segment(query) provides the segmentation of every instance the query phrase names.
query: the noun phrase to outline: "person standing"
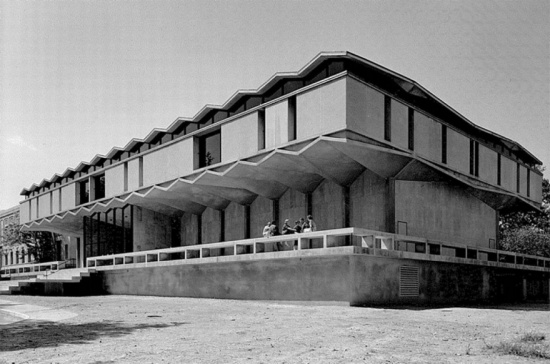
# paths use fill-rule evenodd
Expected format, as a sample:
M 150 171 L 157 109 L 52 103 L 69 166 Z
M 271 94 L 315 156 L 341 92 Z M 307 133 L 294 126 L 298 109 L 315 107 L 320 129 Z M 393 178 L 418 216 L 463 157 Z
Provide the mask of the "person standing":
M 301 233 L 302 231 L 302 225 L 304 225 L 300 223 L 300 220 L 296 220 L 295 223 L 295 225 L 293 229 L 294 229 L 295 233 Z
M 317 230 L 317 227 L 315 222 L 312 217 L 312 215 L 308 215 L 306 220 L 303 226 L 303 232 L 312 232 Z
M 267 238 L 271 236 L 271 221 L 268 221 L 266 225 L 263 230 L 263 237 Z
M 310 227 L 310 231 L 317 231 L 317 227 L 316 224 L 313 219 L 312 215 L 308 215 L 307 217 L 308 223 Z
M 289 224 L 289 219 L 285 219 L 282 229 L 282 234 L 284 235 L 293 234 L 297 231 L 296 230 L 292 228 Z

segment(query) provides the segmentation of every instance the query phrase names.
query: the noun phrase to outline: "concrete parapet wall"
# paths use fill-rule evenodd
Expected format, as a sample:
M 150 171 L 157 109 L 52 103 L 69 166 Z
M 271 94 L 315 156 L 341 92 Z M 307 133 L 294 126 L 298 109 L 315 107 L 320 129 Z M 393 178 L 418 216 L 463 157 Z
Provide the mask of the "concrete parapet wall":
M 548 300 L 549 272 L 525 271 L 482 265 L 472 265 L 453 262 L 396 258 L 391 256 L 350 253 L 358 249 L 349 249 L 349 255 L 342 248 L 337 254 L 324 254 L 312 251 L 302 255 L 296 252 L 288 252 L 280 257 L 275 257 L 274 253 L 267 253 L 265 259 L 229 261 L 220 261 L 213 263 L 171 265 L 141 268 L 104 270 L 100 272 L 105 292 L 111 294 L 124 294 L 260 300 L 343 301 L 352 305 L 453 304 L 479 304 L 503 301 L 519 301 L 527 298 L 532 299 Z M 401 296 L 401 271 L 402 267 L 418 271 L 418 295 Z M 527 289 L 530 296 L 524 296 Z

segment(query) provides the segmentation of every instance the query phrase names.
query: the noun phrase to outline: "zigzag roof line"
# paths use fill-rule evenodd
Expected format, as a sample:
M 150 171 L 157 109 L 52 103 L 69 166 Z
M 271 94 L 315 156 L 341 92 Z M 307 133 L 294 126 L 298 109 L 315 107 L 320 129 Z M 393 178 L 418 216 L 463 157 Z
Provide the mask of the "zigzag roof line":
M 81 161 L 76 168 L 68 168 L 61 174 L 56 173 L 49 179 L 44 179 L 38 184 L 32 184 L 28 189 L 24 188 L 20 194 L 25 195 L 37 189 L 75 172 L 79 172 L 85 167 L 94 165 L 102 159 L 111 159 L 119 153 L 131 151 L 137 144 L 149 143 L 161 134 L 173 133 L 184 123 L 196 123 L 210 112 L 214 110 L 227 110 L 233 106 L 244 96 L 259 96 L 280 81 L 284 79 L 300 78 L 305 76 L 316 67 L 327 59 L 349 59 L 364 63 L 396 78 L 401 88 L 406 92 L 433 99 L 456 115 L 469 126 L 500 139 L 512 150 L 521 150 L 529 156 L 538 164 L 542 164 L 541 161 L 520 144 L 514 141 L 475 124 L 434 95 L 417 82 L 409 78 L 367 59 L 347 51 L 338 51 L 328 52 L 324 51 L 318 54 L 297 72 L 277 72 L 255 90 L 243 89 L 236 91 L 223 105 L 206 104 L 192 117 L 178 117 L 166 128 L 155 128 L 142 139 L 136 138 L 131 139 L 124 147 L 114 147 L 105 155 L 97 154 L 88 162 Z
M 53 215 L 23 224 L 27 229 L 35 226 L 39 227 L 43 224 L 50 223 L 56 220 L 63 220 L 68 214 L 72 217 L 77 217 L 96 212 L 99 210 L 105 211 L 111 208 L 124 206 L 131 200 L 137 198 L 144 199 L 155 190 L 170 192 L 173 187 L 180 183 L 201 186 L 199 182 L 204 175 L 208 174 L 217 176 L 222 178 L 239 165 L 246 165 L 258 167 L 265 163 L 271 158 L 278 154 L 298 156 L 318 143 L 326 141 L 331 142 L 338 142 L 334 137 L 320 136 L 311 140 L 298 151 L 291 151 L 283 149 L 275 149 L 269 153 L 266 157 L 259 161 L 255 162 L 249 162 L 238 160 L 228 163 L 231 167 L 222 172 L 217 172 L 207 169 L 193 175 L 197 176 L 191 180 L 187 179 L 183 176 L 175 179 L 165 187 L 157 185 L 145 187 L 135 191 L 127 193 L 117 197 L 112 197 L 96 202 L 91 202 L 85 206 L 77 207 L 71 210 L 57 213 Z M 469 187 L 491 193 L 496 193 L 507 196 L 511 199 L 516 199 L 530 205 L 532 204 L 521 196 L 517 196 L 510 192 L 500 188 L 495 189 L 484 185 L 479 185 L 468 180 L 460 179 L 452 173 L 423 157 L 417 155 L 414 159 L 425 165 L 454 180 L 459 180 L 459 182 Z M 396 150 L 391 153 L 407 155 L 407 154 Z M 223 197 L 219 196 L 219 198 L 224 199 Z

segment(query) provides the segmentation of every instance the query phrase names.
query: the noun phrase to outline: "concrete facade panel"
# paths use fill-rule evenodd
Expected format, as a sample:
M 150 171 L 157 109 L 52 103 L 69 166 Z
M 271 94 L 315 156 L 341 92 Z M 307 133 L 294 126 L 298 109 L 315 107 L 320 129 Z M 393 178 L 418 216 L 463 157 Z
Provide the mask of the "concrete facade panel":
M 107 169 L 105 172 L 105 193 L 106 197 L 113 197 L 120 194 L 124 192 L 124 164 L 120 164 L 112 168 Z
M 179 142 L 143 156 L 143 185 L 147 186 L 167 181 L 189 174 L 193 172 L 193 138 L 188 138 Z
M 527 196 L 528 185 L 527 184 L 527 169 L 525 166 L 521 165 L 520 166 L 520 194 L 525 197 Z
M 538 203 L 541 203 L 542 199 L 542 176 L 541 176 L 536 173 L 531 172 L 530 175 L 530 186 L 531 184 L 530 193 L 530 199 Z
M 517 163 L 514 161 L 504 156 L 501 156 L 501 186 L 506 189 L 512 192 L 516 192 L 517 179 Z
M 75 183 L 71 183 L 61 188 L 62 202 L 62 210 L 66 210 L 74 208 L 76 205 L 76 185 Z
M 312 216 L 317 225 L 317 230 L 325 230 L 345 227 L 344 224 L 344 200 L 343 187 L 336 184 L 328 180 L 324 180 L 312 194 Z
M 347 87 L 347 103 L 346 112 L 348 128 L 359 133 L 381 140 L 384 139 L 384 95 L 370 87 L 352 78 L 348 78 Z
M 498 162 L 498 153 L 480 144 L 479 147 L 479 178 L 487 182 L 495 185 L 497 184 Z
M 231 202 L 227 207 L 224 212 L 225 222 L 224 226 L 225 228 L 225 233 L 224 240 L 227 241 L 238 240 L 245 239 L 245 230 L 246 226 L 245 213 L 245 208 L 244 206 L 234 202 Z
M 283 194 L 279 200 L 279 216 L 278 220 L 280 230 L 285 220 L 285 219 L 289 219 L 289 224 L 293 227 L 296 221 L 302 218 L 306 218 L 307 214 L 306 195 L 300 192 L 295 190 L 289 189 Z
M 346 125 L 346 79 L 342 78 L 323 85 L 296 96 L 297 113 L 297 139 L 305 139 L 309 137 L 334 131 L 344 129 Z
M 442 128 L 441 124 L 421 113 L 414 111 L 414 140 L 415 138 L 414 147 L 415 151 L 420 155 L 432 161 L 439 163 L 441 162 L 442 149 L 442 137 L 441 139 Z
M 20 210 L 19 217 L 19 222 L 22 224 L 30 221 L 29 217 L 30 205 L 30 199 L 27 199 L 19 205 Z
M 59 188 L 52 191 L 52 200 L 53 204 L 52 209 L 53 213 L 56 213 L 61 211 L 59 202 L 60 200 L 61 189 Z
M 251 238 L 258 237 L 262 237 L 263 229 L 268 221 L 272 221 L 274 219 L 273 214 L 273 201 L 263 197 L 259 196 L 251 203 L 250 208 L 250 213 L 251 217 L 250 221 L 251 229 Z
M 131 191 L 136 189 L 140 187 L 139 184 L 139 173 L 140 175 L 139 166 L 139 160 L 140 159 L 137 158 L 130 160 L 127 162 L 128 170 L 128 191 Z
M 405 105 L 393 99 L 391 101 L 391 142 L 396 145 L 403 148 L 408 149 L 408 107 Z
M 387 185 L 388 182 L 383 178 L 367 170 L 354 181 L 350 187 L 350 216 L 351 226 L 382 231 L 386 231 L 386 212 L 389 200 Z
M 221 150 L 222 162 L 226 162 L 239 159 L 256 154 L 258 151 L 258 112 L 255 112 L 246 116 L 225 124 L 221 125 Z
M 289 124 L 288 100 L 284 100 L 276 104 L 265 108 L 265 145 L 266 149 L 272 148 L 288 142 Z
M 447 162 L 448 166 L 466 174 L 469 174 L 470 160 L 470 139 L 467 137 L 457 132 L 450 128 L 447 128 Z
M 38 197 L 39 201 L 39 216 L 40 218 L 45 217 L 51 214 L 50 211 L 51 202 L 50 199 L 50 193 L 48 192 Z
M 134 251 L 142 251 L 165 248 L 169 248 L 171 245 L 171 230 L 170 217 L 166 215 L 144 208 L 136 206 L 134 212 L 134 228 L 133 239 Z
M 464 244 L 472 246 L 489 247 L 489 239 L 496 239 L 497 216 L 495 210 L 469 194 L 459 187 L 447 183 L 427 182 L 395 181 L 395 210 L 396 220 L 407 223 L 408 235 L 423 237 L 429 239 Z
M 215 243 L 220 242 L 221 226 L 220 211 L 210 208 L 206 208 L 202 215 L 201 221 L 202 221 L 201 231 L 202 239 L 202 244 Z

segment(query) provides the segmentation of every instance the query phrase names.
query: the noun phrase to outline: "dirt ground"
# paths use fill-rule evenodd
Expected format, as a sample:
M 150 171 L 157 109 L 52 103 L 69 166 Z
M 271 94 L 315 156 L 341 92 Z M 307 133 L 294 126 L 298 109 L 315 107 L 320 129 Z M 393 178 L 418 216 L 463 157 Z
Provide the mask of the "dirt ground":
M 50 312 L 61 312 L 60 320 L 30 319 L 0 326 L 0 363 L 285 363 L 520 363 L 545 362 L 541 360 L 499 355 L 487 346 L 518 337 L 527 332 L 544 333 L 548 342 L 550 335 L 550 312 L 548 304 L 494 307 L 490 308 L 359 308 L 340 303 L 309 303 L 224 300 L 131 296 L 61 297 L 1 296 L 0 309 L 17 309 L 18 305 L 37 305 Z

